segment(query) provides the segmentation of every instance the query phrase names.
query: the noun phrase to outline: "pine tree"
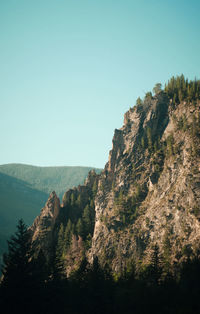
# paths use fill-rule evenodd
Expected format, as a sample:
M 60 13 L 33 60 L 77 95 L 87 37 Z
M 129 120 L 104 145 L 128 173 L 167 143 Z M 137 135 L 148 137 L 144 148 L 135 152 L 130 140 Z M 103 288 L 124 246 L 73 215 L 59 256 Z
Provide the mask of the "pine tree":
M 139 106 L 143 105 L 142 104 L 142 101 L 140 97 L 138 97 L 136 101 L 136 105 Z
M 87 204 L 85 208 L 84 207 L 83 215 L 84 231 L 84 237 L 87 237 L 87 235 L 92 233 L 92 225 L 93 227 L 92 220 L 93 220 L 91 214 L 91 210 Z
M 83 224 L 81 219 L 79 218 L 77 223 L 76 226 L 76 230 L 78 235 L 82 237 L 84 236 Z
M 3 269 L 2 267 L 3 278 L 2 285 L 9 287 L 13 286 L 14 287 L 21 287 L 26 285 L 31 275 L 31 265 L 30 261 L 32 256 L 31 247 L 30 235 L 25 224 L 21 218 L 18 223 L 16 232 L 8 242 L 8 253 L 5 253 L 3 257 Z
M 145 141 L 143 136 L 141 140 L 141 145 L 144 150 L 145 147 Z
M 70 219 L 69 218 L 67 225 L 65 229 L 64 237 L 65 247 L 65 251 L 67 250 L 71 243 L 72 233 L 72 224 Z
M 62 258 L 64 251 L 64 227 L 62 223 L 60 226 L 60 228 L 58 234 L 58 238 L 56 250 L 57 256 L 59 256 L 59 258 Z
M 155 244 L 153 248 L 153 250 L 151 258 L 150 274 L 150 282 L 155 285 L 155 284 L 159 284 L 159 282 L 161 275 L 162 271 L 161 267 L 160 263 L 161 265 L 159 254 L 159 248 L 157 244 Z
M 58 234 L 58 239 L 56 248 L 55 257 L 53 268 L 53 275 L 55 278 L 56 279 L 61 279 L 64 273 L 64 268 L 65 270 L 64 263 L 64 245 L 65 247 L 64 238 L 64 227 L 62 223 L 60 226 L 60 228 Z
M 147 129 L 147 133 L 148 147 L 149 151 L 152 151 L 152 134 L 151 129 L 149 126 Z
M 2 300 L 1 309 L 5 307 L 3 313 L 16 313 L 20 310 L 23 304 L 24 311 L 32 313 L 33 312 L 29 311 L 30 304 L 33 304 L 33 296 L 37 288 L 36 285 L 36 279 L 34 273 L 33 253 L 31 247 L 31 241 L 30 234 L 27 228 L 22 219 L 18 223 L 16 233 L 12 236 L 8 242 L 8 253 L 5 253 L 3 257 L 2 273 L 3 273 L 1 284 L 1 296 Z
M 82 202 L 81 195 L 82 194 L 79 194 L 77 200 L 76 199 L 76 204 L 79 208 L 80 207 Z
M 158 83 L 154 86 L 153 91 L 156 95 L 157 94 L 162 90 L 162 84 L 160 83 Z

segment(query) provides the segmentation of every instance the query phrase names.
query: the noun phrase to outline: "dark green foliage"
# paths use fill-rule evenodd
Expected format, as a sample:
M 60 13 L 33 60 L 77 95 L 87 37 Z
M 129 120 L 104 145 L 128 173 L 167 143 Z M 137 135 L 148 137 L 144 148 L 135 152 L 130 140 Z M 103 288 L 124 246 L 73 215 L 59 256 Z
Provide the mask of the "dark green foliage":
M 145 147 L 145 140 L 143 136 L 141 140 L 141 145 L 144 150 Z
M 94 231 L 95 215 L 95 211 L 94 198 L 96 194 L 97 190 L 97 182 L 98 178 L 94 171 L 89 174 L 92 183 L 87 186 L 84 186 L 72 189 L 65 193 L 63 200 L 64 205 L 62 209 L 62 214 L 63 216 L 61 221 L 63 221 L 64 225 L 58 225 L 56 230 L 57 238 L 57 242 L 55 245 L 55 257 L 54 264 L 58 264 L 58 269 L 60 264 L 61 268 L 61 272 L 64 273 L 63 269 L 67 266 L 65 261 L 70 260 L 72 264 L 74 263 L 73 259 L 80 253 L 80 259 L 84 252 L 91 247 L 93 233 Z
M 83 223 L 81 218 L 79 218 L 76 225 L 76 229 L 77 235 L 81 236 L 83 239 L 84 234 L 84 230 Z
M 191 153 L 193 157 L 196 157 L 200 155 L 200 142 L 199 144 L 200 136 L 200 116 L 199 114 L 197 118 L 195 115 L 193 113 L 192 122 L 190 126 L 190 133 L 192 138 L 191 149 Z
M 118 195 L 115 196 L 115 203 L 118 207 L 119 209 L 119 207 L 122 208 L 126 205 L 126 199 L 122 190 L 120 190 L 118 194 Z
M 149 151 L 152 151 L 152 135 L 151 128 L 148 127 L 147 130 L 147 139 L 148 147 Z
M 3 286 L 7 287 L 13 285 L 13 289 L 14 288 L 20 287 L 23 282 L 26 282 L 31 274 L 31 269 L 29 261 L 31 256 L 30 236 L 24 223 L 23 220 L 20 220 L 17 226 L 17 232 L 11 238 L 8 242 L 8 253 L 5 253 L 3 257 L 3 266 L 2 270 L 3 276 Z
M 12 236 L 8 242 L 8 253 L 4 254 L 2 270 L 3 275 L 0 287 L 0 302 L 2 313 L 19 313 L 21 309 L 22 313 L 28 312 L 32 313 L 32 310 L 35 310 L 38 304 L 37 298 L 44 290 L 45 282 L 47 279 L 47 274 L 45 269 L 46 261 L 42 252 L 39 252 L 37 258 L 35 258 L 31 246 L 31 236 L 23 220 L 20 220 L 18 224 L 16 233 Z M 28 309 L 31 302 L 32 308 Z M 22 311 L 22 304 L 24 306 Z
M 162 135 L 159 131 L 155 134 L 153 136 L 152 131 L 153 130 L 149 127 L 148 127 L 144 129 L 142 138 L 141 139 L 141 148 L 144 149 L 148 149 L 148 151 L 150 155 L 156 153 L 161 150 L 162 146 L 161 148 L 160 135 Z
M 153 89 L 153 91 L 156 95 L 157 94 L 160 92 L 161 92 L 162 88 L 162 84 L 160 83 L 156 83 Z
M 168 83 L 165 87 L 165 91 L 170 98 L 172 99 L 174 104 L 183 101 L 191 102 L 200 99 L 200 80 L 196 80 L 188 82 L 188 79 L 185 79 L 183 74 L 182 76 L 172 77 L 168 82 Z
M 70 202 L 66 204 L 68 218 L 67 222 L 65 239 L 68 243 L 69 246 L 70 242 L 70 241 L 72 234 L 75 234 L 81 236 L 84 241 L 90 233 L 91 237 L 93 234 L 94 226 L 95 212 L 94 208 L 93 193 L 95 192 L 91 192 L 89 199 L 81 200 L 81 195 L 79 195 L 76 201 L 76 197 L 74 193 L 71 194 L 71 198 Z M 74 230 L 73 225 L 75 225 L 75 229 Z
M 143 103 L 140 97 L 138 97 L 136 101 L 136 105 L 139 106 L 141 106 Z
M 171 253 L 171 249 L 170 236 L 169 232 L 166 232 L 165 235 L 163 243 L 163 267 L 166 272 L 168 272 L 170 269 L 170 263 Z
M 134 222 L 138 215 L 138 210 L 141 204 L 141 203 L 145 198 L 147 194 L 147 190 L 146 185 L 141 186 L 138 184 L 135 185 L 135 191 L 131 197 L 126 196 L 121 189 L 118 194 L 118 196 L 115 196 L 115 204 L 117 211 L 124 226 L 126 226 Z
M 71 242 L 72 234 L 74 234 L 74 225 L 72 224 L 70 219 L 68 219 L 67 225 L 65 230 L 64 237 L 64 252 L 66 252 L 67 248 L 70 246 Z
M 147 92 L 145 95 L 144 100 L 144 104 L 148 106 L 148 104 L 149 106 L 151 102 L 153 98 L 153 97 L 151 92 Z
M 159 255 L 159 249 L 158 245 L 156 245 L 153 247 L 153 251 L 151 257 L 151 262 L 149 267 L 148 268 L 148 276 L 147 281 L 152 285 L 158 285 L 160 281 L 162 272 L 161 261 Z
M 60 227 L 58 234 L 58 238 L 57 242 L 55 258 L 53 267 L 54 269 L 54 277 L 58 277 L 61 278 L 64 274 L 65 267 L 64 262 L 64 256 L 66 248 L 65 236 L 65 232 L 63 224 L 61 224 Z
M 150 99 L 151 101 L 152 97 L 152 93 L 151 92 L 147 92 L 145 95 L 145 99 L 148 100 Z
M 91 210 L 91 208 L 94 208 L 94 204 L 89 203 L 91 204 L 89 205 L 91 206 L 87 205 L 86 206 L 84 209 L 82 217 L 84 228 L 84 233 L 83 237 L 86 238 L 90 233 L 91 237 L 93 235 L 93 231 L 94 225 L 95 214 L 94 210 Z
M 200 264 L 199 259 L 195 258 L 192 260 L 188 257 L 187 262 L 183 264 L 178 274 L 174 277 L 171 275 L 162 278 L 163 271 L 158 248 L 156 244 L 152 251 L 151 264 L 138 275 L 135 271 L 134 263 L 130 264 L 114 282 L 111 272 L 107 266 L 103 267 L 99 264 L 98 258 L 94 257 L 93 264 L 90 265 L 84 256 L 79 268 L 72 274 L 68 280 L 64 279 L 55 279 L 50 276 L 48 280 L 40 271 L 35 271 L 41 268 L 45 261 L 42 255 L 36 260 L 37 266 L 32 272 L 32 276 L 37 273 L 37 278 L 40 278 L 39 283 L 43 282 L 43 286 L 37 283 L 33 285 L 34 281 L 29 276 L 25 279 L 24 284 L 25 289 L 21 290 L 15 289 L 12 294 L 12 285 L 7 285 L 7 293 L 2 283 L 0 287 L 0 300 L 1 310 L 3 314 L 23 313 L 45 313 L 54 314 L 62 312 L 74 314 L 103 313 L 108 314 L 112 313 L 119 314 L 123 313 L 128 314 L 132 313 L 139 314 L 144 314 L 148 313 L 157 314 L 163 313 L 168 314 L 174 313 L 191 314 L 195 314 L 200 312 L 200 305 L 199 300 L 200 288 L 199 284 L 200 278 Z M 18 285 L 22 285 L 22 282 L 18 283 Z

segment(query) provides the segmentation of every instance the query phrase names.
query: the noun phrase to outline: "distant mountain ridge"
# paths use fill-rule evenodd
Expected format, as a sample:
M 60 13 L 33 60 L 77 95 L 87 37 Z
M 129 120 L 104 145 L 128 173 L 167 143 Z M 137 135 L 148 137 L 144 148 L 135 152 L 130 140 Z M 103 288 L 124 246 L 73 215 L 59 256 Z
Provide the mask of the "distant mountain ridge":
M 66 190 L 83 183 L 92 167 L 42 167 L 20 164 L 6 164 L 4 165 L 0 165 L 0 263 L 1 261 L 1 255 L 7 249 L 6 241 L 12 233 L 14 233 L 18 220 L 22 218 L 28 226 L 30 225 L 35 218 L 37 216 L 47 200 L 49 195 L 52 191 L 56 191 L 57 195 L 61 198 Z M 97 173 L 101 171 L 101 169 L 94 169 Z
M 95 169 L 96 173 L 100 173 L 101 169 L 90 167 L 73 166 L 43 167 L 30 165 L 20 164 L 5 164 L 0 166 L 0 172 L 25 182 L 32 188 L 37 190 L 42 191 L 48 194 L 55 190 L 58 196 L 61 198 L 65 192 L 68 189 L 83 183 L 88 174 L 90 170 Z

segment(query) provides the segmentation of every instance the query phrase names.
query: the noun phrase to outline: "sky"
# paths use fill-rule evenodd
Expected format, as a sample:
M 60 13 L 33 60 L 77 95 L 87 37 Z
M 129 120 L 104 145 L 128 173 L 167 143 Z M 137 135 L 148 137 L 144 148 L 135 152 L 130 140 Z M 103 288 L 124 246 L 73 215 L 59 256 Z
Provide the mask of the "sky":
M 200 42 L 199 38 L 200 24 L 199 14 L 200 10 L 200 0 L 194 0 L 60 0 L 0 0 L 0 164 L 21 163 L 43 166 L 89 166 L 103 168 L 108 159 L 109 151 L 112 147 L 113 129 L 122 127 L 124 113 L 134 106 L 137 98 L 143 98 L 146 92 L 151 91 L 157 82 L 164 84 L 173 76 L 183 74 L 189 79 L 200 78 Z

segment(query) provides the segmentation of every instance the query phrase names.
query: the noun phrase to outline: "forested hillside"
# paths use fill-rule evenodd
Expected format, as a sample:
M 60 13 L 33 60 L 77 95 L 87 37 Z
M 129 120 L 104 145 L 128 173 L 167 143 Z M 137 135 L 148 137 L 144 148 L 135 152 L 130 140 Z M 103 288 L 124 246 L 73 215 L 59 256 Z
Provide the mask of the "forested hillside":
M 4 165 L 0 165 L 0 172 L 24 181 L 30 185 L 34 189 L 42 191 L 49 194 L 53 191 L 56 191 L 57 195 L 62 199 L 64 193 L 68 189 L 83 183 L 89 171 L 94 168 L 90 167 L 72 167 L 68 166 L 58 167 L 40 167 L 28 165 L 20 164 L 8 164 Z M 102 169 L 95 169 L 98 174 Z

